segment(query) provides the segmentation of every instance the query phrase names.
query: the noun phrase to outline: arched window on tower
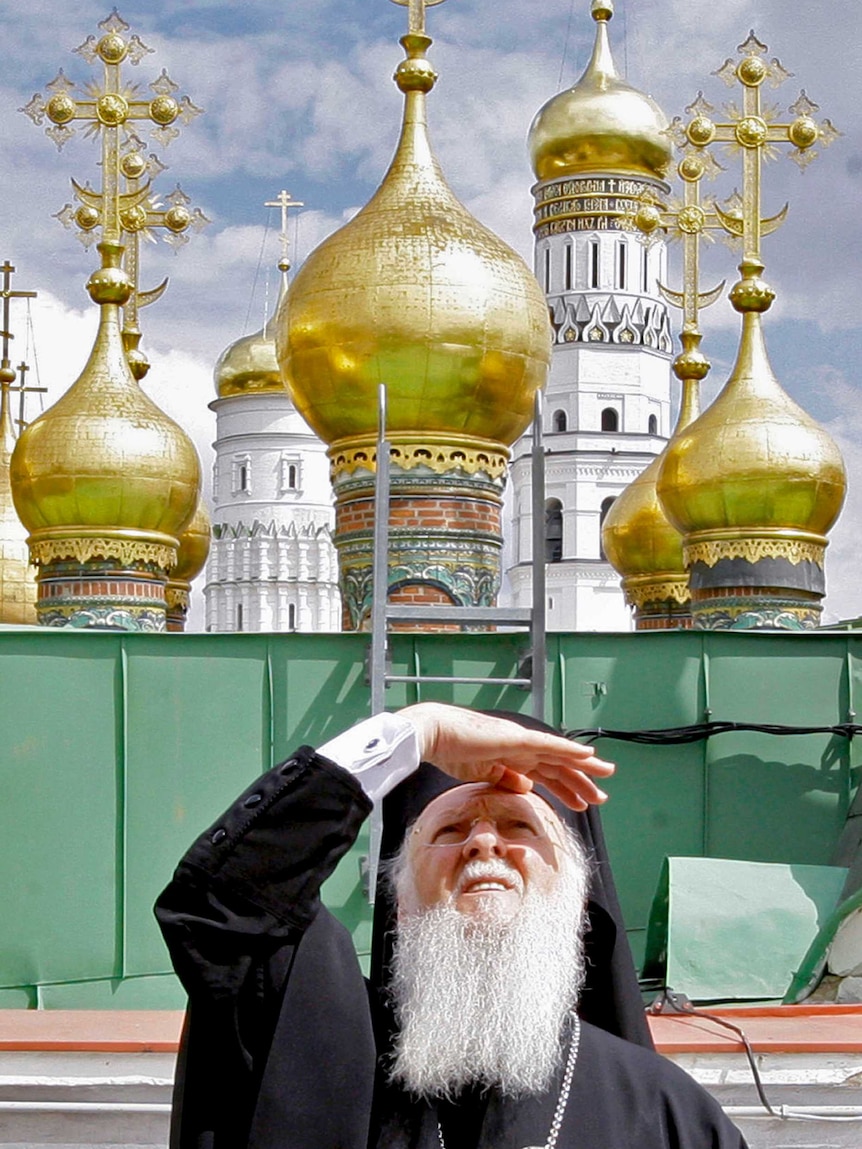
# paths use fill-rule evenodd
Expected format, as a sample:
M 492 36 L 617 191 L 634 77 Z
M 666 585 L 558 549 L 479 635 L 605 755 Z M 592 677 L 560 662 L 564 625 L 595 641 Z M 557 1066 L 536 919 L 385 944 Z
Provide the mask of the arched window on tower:
M 562 503 L 557 499 L 550 499 L 546 501 L 545 512 L 545 556 L 546 562 L 559 562 L 562 558 L 563 530 L 562 511 Z
M 546 247 L 544 250 L 544 288 L 546 292 L 550 291 L 551 263 L 551 255 L 550 248 Z
M 243 625 L 244 621 L 243 616 L 243 607 L 242 603 L 236 603 L 236 625 L 235 629 L 239 632 L 243 631 Z
M 590 288 L 599 288 L 599 244 L 597 239 L 590 242 L 589 254 L 590 260 Z
M 650 414 L 648 420 L 648 433 L 651 435 L 658 435 L 658 421 L 655 414 Z
M 627 248 L 624 240 L 619 240 L 617 244 L 617 287 L 622 290 L 626 290 L 627 278 Z
M 602 410 L 601 415 L 601 430 L 604 432 L 617 432 L 619 429 L 619 415 L 615 408 L 609 407 Z
M 567 243 L 565 249 L 565 290 L 570 291 L 573 286 L 573 244 Z
M 644 246 L 641 250 L 642 282 L 642 289 L 644 293 L 647 293 L 649 289 L 649 278 L 648 255 L 648 251 Z
M 288 606 L 288 631 L 296 631 L 296 608 L 295 604 L 291 603 Z
M 554 432 L 565 432 L 567 429 L 567 413 L 563 410 L 558 410 L 554 412 L 552 419 L 552 428 Z
M 599 542 L 600 558 L 604 560 L 606 557 L 602 541 L 602 535 L 601 533 L 603 524 L 608 514 L 616 499 L 616 496 L 611 496 L 603 500 L 600 509 Z
M 248 494 L 251 490 L 251 458 L 247 455 L 234 456 L 232 464 L 232 494 L 243 493 Z

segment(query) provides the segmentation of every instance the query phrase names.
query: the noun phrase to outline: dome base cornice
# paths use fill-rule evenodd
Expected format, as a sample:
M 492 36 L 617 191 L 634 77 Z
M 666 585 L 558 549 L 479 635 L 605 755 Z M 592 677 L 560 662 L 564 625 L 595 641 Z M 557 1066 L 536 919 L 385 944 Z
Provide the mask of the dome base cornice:
M 121 534 L 115 535 L 79 527 L 50 527 L 34 531 L 28 539 L 31 561 L 35 565 L 41 567 L 60 561 L 71 560 L 83 565 L 96 560 L 115 560 L 125 568 L 139 564 L 166 572 L 176 565 L 178 544 L 176 539 L 164 533 L 126 530 Z
M 685 537 L 683 548 L 684 561 L 687 568 L 691 568 L 695 563 L 702 563 L 709 568 L 726 559 L 739 559 L 755 564 L 765 559 L 782 559 L 794 565 L 804 562 L 811 562 L 822 569 L 824 565 L 824 555 L 828 540 L 825 536 L 801 531 L 774 529 L 751 530 L 741 536 L 738 528 L 732 532 L 718 529 L 693 533 Z
M 449 474 L 459 471 L 471 476 L 483 473 L 493 480 L 502 480 L 506 474 L 511 453 L 507 447 L 495 441 L 467 436 L 426 432 L 414 434 L 394 432 L 389 436 L 391 464 L 406 472 L 424 467 L 439 475 Z M 372 473 L 376 471 L 377 436 L 367 435 L 335 441 L 327 451 L 331 462 L 331 477 L 334 482 L 361 469 Z

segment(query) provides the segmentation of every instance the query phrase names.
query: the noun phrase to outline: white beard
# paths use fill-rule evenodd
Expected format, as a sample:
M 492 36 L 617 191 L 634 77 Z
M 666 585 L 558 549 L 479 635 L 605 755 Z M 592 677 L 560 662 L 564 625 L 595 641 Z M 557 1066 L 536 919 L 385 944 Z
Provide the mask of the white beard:
M 453 1096 L 466 1085 L 496 1086 L 508 1097 L 542 1093 L 548 1088 L 562 1060 L 566 1019 L 576 1004 L 584 973 L 583 944 L 587 866 L 576 843 L 577 858 L 566 857 L 551 891 L 528 889 L 517 912 L 508 918 L 495 917 L 492 912 L 467 915 L 458 911 L 451 901 L 400 919 L 394 952 L 391 991 L 400 1027 L 393 1054 L 390 1078 L 418 1096 Z

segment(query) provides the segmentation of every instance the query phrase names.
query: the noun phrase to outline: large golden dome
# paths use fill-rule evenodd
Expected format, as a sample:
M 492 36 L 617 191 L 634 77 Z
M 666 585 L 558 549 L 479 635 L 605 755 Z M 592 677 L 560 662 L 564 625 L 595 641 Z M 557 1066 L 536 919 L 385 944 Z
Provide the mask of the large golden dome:
M 593 0 L 592 14 L 597 26 L 594 50 L 586 70 L 574 86 L 556 95 L 539 110 L 529 130 L 528 143 L 533 169 L 537 179 L 542 180 L 593 172 L 661 178 L 666 174 L 672 157 L 672 143 L 667 131 L 667 120 L 657 103 L 649 96 L 636 90 L 618 76 L 609 45 L 607 25 L 613 13 L 611 0 Z
M 52 406 L 21 433 L 12 456 L 11 479 L 15 506 L 31 537 L 31 547 L 42 541 L 100 536 L 175 546 L 175 540 L 195 511 L 200 487 L 200 466 L 195 447 L 184 431 L 146 396 L 130 373 L 120 333 L 117 303 L 128 297 L 127 282 L 118 265 L 122 248 L 104 243 L 107 265 L 94 274 L 88 286 L 95 301 L 102 304 L 99 329 L 92 353 L 77 382 Z
M 437 78 L 423 54 L 431 39 L 422 33 L 410 33 L 401 40 L 410 57 L 399 66 L 395 79 L 406 97 L 402 134 L 391 165 L 377 193 L 355 218 L 314 250 L 295 277 L 278 319 L 278 357 L 295 405 L 318 435 L 330 444 L 375 433 L 379 383 L 388 388 L 388 426 L 391 431 L 453 434 L 510 444 L 531 422 L 535 392 L 543 386 L 550 361 L 551 330 L 544 296 L 524 260 L 466 211 L 448 186 L 427 140 L 424 97 Z
M 667 448 L 657 488 L 663 508 L 673 523 L 686 537 L 703 532 L 748 528 L 768 534 L 825 536 L 840 512 L 847 483 L 840 451 L 828 433 L 786 394 L 776 379 L 767 356 L 759 312 L 744 313 L 743 330 L 738 358 L 727 384 L 712 405 Z
M 15 381 L 15 371 L 4 365 L 0 370 L 0 623 L 15 624 L 37 624 L 36 608 L 37 588 L 34 569 L 30 566 L 26 541 L 27 532 L 18 517 L 12 499 L 9 468 L 15 441 L 10 413 L 8 384 Z

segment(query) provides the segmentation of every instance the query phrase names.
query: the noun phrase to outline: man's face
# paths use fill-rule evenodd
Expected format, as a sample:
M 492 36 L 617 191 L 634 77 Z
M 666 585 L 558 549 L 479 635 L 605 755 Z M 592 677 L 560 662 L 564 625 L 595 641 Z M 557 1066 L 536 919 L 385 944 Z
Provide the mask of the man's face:
M 489 914 L 504 919 L 516 913 L 527 890 L 548 891 L 557 880 L 563 831 L 560 821 L 546 802 L 533 794 L 519 795 L 481 783 L 460 786 L 448 791 L 429 804 L 412 829 L 409 855 L 413 879 L 413 904 L 399 906 L 403 913 L 429 908 L 451 899 L 456 909 L 465 914 Z

